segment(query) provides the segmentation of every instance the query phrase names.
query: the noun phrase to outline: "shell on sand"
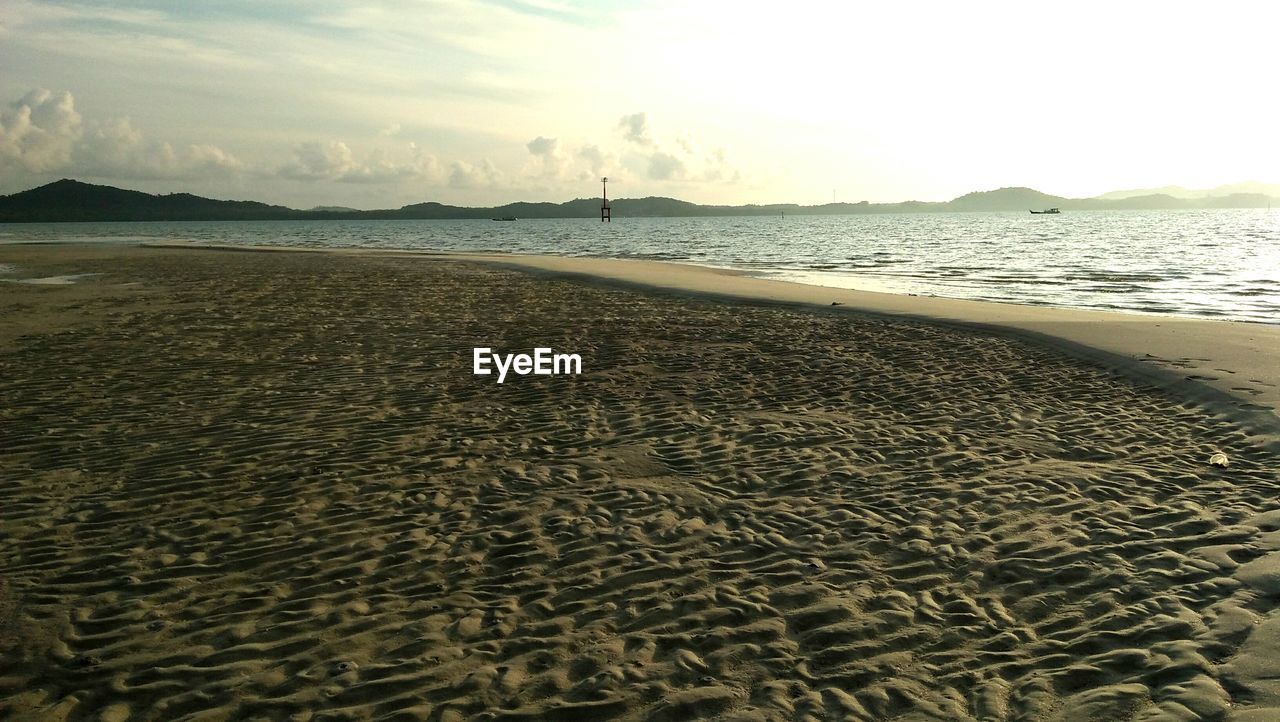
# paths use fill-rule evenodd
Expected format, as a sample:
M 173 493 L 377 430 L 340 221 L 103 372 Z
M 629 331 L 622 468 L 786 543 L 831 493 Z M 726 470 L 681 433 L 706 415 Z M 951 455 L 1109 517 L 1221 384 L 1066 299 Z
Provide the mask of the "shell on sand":
M 1209 464 L 1216 467 L 1225 468 L 1229 466 L 1229 461 L 1227 456 L 1224 453 L 1218 452 L 1212 455 L 1209 460 Z

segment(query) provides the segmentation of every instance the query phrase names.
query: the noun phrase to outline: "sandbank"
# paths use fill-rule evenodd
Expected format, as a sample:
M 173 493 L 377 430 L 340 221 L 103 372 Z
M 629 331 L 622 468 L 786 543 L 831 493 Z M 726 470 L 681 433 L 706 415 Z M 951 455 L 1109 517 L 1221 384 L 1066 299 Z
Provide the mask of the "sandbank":
M 480 262 L 546 274 L 573 276 L 621 286 L 669 291 L 686 295 L 810 306 L 832 310 L 915 319 L 1006 334 L 1045 344 L 1165 388 L 1189 401 L 1203 404 L 1266 437 L 1263 441 L 1280 451 L 1280 325 L 1199 319 L 1167 315 L 1109 312 L 885 293 L 818 286 L 758 277 L 742 271 L 660 261 L 510 254 L 483 254 L 364 249 L 297 249 L 261 246 L 196 246 L 192 244 L 148 244 L 157 247 L 210 248 L 263 251 L 426 256 Z
M 988 317 L 919 321 L 921 299 L 867 299 L 862 310 L 828 306 L 836 293 L 659 264 L 632 278 L 629 264 L 359 253 L 250 253 L 126 247 L 0 247 L 0 261 L 31 277 L 86 274 L 70 285 L 0 284 L 0 660 L 0 717 L 20 719 L 791 720 L 1039 720 L 1274 719 L 1280 707 L 1280 519 L 1276 457 L 1252 430 L 1171 387 L 1043 342 L 1054 329 L 974 328 Z M 471 374 L 473 346 L 519 351 L 544 346 L 583 355 L 582 375 L 507 380 Z M 1232 459 L 1225 470 L 1205 463 L 1218 450 Z M 748 289 L 766 300 L 730 299 Z
M 1013 335 L 1045 343 L 1119 371 L 1155 382 L 1193 401 L 1212 403 L 1213 408 L 1274 433 L 1280 401 L 1280 325 L 1196 319 L 1165 315 L 1104 312 L 841 289 L 759 278 L 741 272 L 683 264 L 637 260 L 491 254 L 456 254 L 462 258 L 547 273 L 577 275 L 620 284 L 726 298 L 828 307 L 838 303 L 837 309 L 945 323 Z

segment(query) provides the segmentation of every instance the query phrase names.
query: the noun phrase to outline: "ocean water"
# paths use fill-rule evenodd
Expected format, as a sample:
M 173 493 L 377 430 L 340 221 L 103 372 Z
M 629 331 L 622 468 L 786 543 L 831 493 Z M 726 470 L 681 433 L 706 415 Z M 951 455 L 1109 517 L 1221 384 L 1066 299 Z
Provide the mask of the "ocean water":
M 1280 324 L 1280 208 L 1176 211 L 1086 211 L 1047 215 L 993 213 L 697 218 L 617 218 L 610 224 L 591 219 L 416 221 L 325 221 L 0 224 L 0 242 L 125 242 L 183 241 L 196 243 L 485 251 L 666 260 L 745 270 L 764 276 L 828 286 L 1051 306 L 1187 316 Z

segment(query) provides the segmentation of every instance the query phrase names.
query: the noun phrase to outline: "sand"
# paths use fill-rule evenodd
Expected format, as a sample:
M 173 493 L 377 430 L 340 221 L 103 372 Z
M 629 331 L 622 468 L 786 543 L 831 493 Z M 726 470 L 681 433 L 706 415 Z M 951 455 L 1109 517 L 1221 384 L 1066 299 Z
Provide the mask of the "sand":
M 855 312 L 913 319 L 1012 336 L 1046 346 L 1163 388 L 1227 416 L 1266 435 L 1280 423 L 1280 326 L 1145 314 L 1112 313 L 828 288 L 748 276 L 739 272 L 679 264 L 631 260 L 462 253 L 463 258 L 559 276 L 572 276 L 624 286 L 668 290 L 705 297 L 823 306 L 834 304 Z M 1262 441 L 1280 454 L 1280 437 L 1273 436 Z
M 572 277 L 541 278 L 475 261 L 352 254 L 205 252 L 164 248 L 0 247 L 0 260 L 35 278 L 89 273 L 70 285 L 0 284 L 0 718 L 27 719 L 1028 719 L 1276 719 L 1280 712 L 1280 504 L 1264 409 L 1234 409 L 1221 398 L 1041 343 L 1042 338 L 917 320 L 617 288 Z M 584 375 L 494 380 L 470 375 L 472 346 L 523 351 L 540 345 L 583 354 Z M 1232 460 L 1225 470 L 1206 463 L 1219 450 Z

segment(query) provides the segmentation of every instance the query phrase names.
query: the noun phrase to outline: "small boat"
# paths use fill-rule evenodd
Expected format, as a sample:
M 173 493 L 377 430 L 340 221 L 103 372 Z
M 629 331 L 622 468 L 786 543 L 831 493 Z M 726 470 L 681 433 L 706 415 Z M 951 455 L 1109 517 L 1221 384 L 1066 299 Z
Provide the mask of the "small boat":
M 509 216 L 507 217 L 493 218 L 490 220 L 497 221 L 517 221 L 517 217 Z
M 1029 211 L 1032 214 L 1059 214 L 1060 210 L 1056 207 L 1038 211 L 1034 210 Z

